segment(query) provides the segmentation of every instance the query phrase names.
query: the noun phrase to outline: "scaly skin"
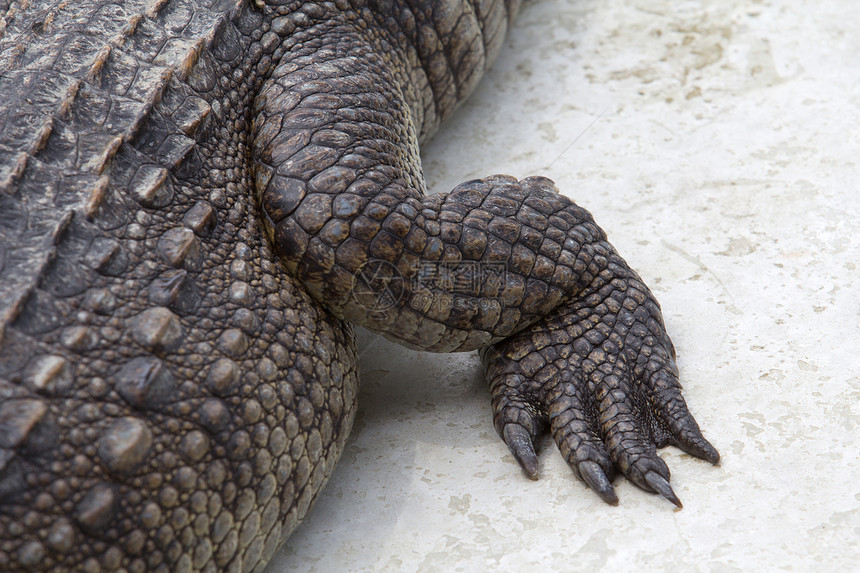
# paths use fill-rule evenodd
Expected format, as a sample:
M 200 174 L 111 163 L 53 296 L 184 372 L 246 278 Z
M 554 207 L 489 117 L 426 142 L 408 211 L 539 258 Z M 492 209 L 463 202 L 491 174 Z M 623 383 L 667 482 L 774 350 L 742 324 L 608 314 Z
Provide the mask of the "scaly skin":
M 572 468 L 607 502 L 618 502 L 609 480 L 616 471 L 678 504 L 656 447 L 671 443 L 714 463 L 720 457 L 701 435 L 681 396 L 672 347 L 653 296 L 613 249 L 588 213 L 557 193 L 551 181 L 496 176 L 465 183 L 449 193 L 425 197 L 418 148 L 471 90 L 496 55 L 518 2 L 466 1 L 198 2 L 189 0 L 61 2 L 13 2 L 0 26 L 0 422 L 0 571 L 175 571 L 260 570 L 305 514 L 331 472 L 348 434 L 355 407 L 358 366 L 351 323 L 364 325 L 410 347 L 438 351 L 481 349 L 492 392 L 495 425 L 529 476 L 538 475 L 533 442 L 547 424 Z

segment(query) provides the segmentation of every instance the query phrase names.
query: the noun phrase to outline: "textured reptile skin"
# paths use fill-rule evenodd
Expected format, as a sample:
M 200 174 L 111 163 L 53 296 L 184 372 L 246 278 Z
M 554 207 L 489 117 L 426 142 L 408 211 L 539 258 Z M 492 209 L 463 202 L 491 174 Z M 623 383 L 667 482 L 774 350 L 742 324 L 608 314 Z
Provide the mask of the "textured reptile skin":
M 351 323 L 363 325 L 407 346 L 434 351 L 481 350 L 492 392 L 495 425 L 529 476 L 538 475 L 533 442 L 547 425 L 572 469 L 608 502 L 617 502 L 610 480 L 615 471 L 679 504 L 655 447 L 671 443 L 714 463 L 719 458 L 687 411 L 657 302 L 620 257 L 587 212 L 568 201 L 547 179 L 497 176 L 465 183 L 449 193 L 425 196 L 418 149 L 473 87 L 498 52 L 517 0 L 275 2 L 92 0 L 20 0 L 4 6 L 0 35 L 0 571 L 259 571 L 304 516 L 334 467 L 352 422 L 357 386 L 357 359 Z

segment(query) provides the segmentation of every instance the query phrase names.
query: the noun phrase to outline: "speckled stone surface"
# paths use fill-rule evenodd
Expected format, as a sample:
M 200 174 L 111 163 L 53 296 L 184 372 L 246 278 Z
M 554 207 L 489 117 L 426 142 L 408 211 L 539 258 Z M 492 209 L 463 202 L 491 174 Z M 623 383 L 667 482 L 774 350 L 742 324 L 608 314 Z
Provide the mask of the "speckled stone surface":
M 526 4 L 500 60 L 475 95 L 426 151 L 425 166 L 430 189 L 446 190 L 463 180 L 496 172 L 553 177 L 563 191 L 592 212 L 618 249 L 658 295 L 677 354 L 690 409 L 724 458 L 717 468 L 669 448 L 661 451 L 673 472 L 672 486 L 685 504 L 683 511 L 618 479 L 619 507 L 606 506 L 568 471 L 550 440 L 543 443 L 540 481 L 528 481 L 495 433 L 477 355 L 421 355 L 366 335 L 363 340 L 360 409 L 351 441 L 329 485 L 310 516 L 273 561 L 268 571 L 513 571 L 533 567 L 563 571 L 850 571 L 860 564 L 860 284 L 860 198 L 856 160 L 860 155 L 860 37 L 856 33 L 860 5 L 849 0 L 743 1 L 540 0 Z

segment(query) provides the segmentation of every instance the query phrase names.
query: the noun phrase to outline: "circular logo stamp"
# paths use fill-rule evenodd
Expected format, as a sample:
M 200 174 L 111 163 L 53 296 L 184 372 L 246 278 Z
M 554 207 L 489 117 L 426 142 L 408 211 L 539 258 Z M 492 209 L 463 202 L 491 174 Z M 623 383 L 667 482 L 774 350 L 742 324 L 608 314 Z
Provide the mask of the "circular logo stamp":
M 378 260 L 371 260 L 358 272 L 354 275 L 356 280 L 353 288 L 352 295 L 357 304 L 369 312 L 384 312 L 398 305 L 403 297 L 406 289 L 404 279 L 402 275 L 395 265 L 386 261 Z

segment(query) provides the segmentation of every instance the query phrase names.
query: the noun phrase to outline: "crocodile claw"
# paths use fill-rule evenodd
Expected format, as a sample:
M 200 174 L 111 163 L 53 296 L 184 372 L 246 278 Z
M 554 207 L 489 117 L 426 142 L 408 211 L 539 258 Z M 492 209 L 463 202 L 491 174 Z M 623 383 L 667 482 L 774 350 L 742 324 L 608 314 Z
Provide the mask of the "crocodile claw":
M 538 479 L 538 459 L 530 436 L 527 430 L 518 424 L 512 423 L 504 426 L 503 436 L 505 442 L 521 467 L 525 472 L 529 478 L 534 480 Z
M 684 507 L 681 502 L 672 489 L 668 481 L 654 470 L 647 472 L 644 476 L 644 480 L 651 489 L 672 503 L 680 509 Z
M 579 463 L 577 467 L 579 474 L 592 490 L 596 493 L 606 502 L 612 505 L 618 505 L 619 500 L 610 481 L 603 470 L 596 462 L 590 461 L 584 461 Z

